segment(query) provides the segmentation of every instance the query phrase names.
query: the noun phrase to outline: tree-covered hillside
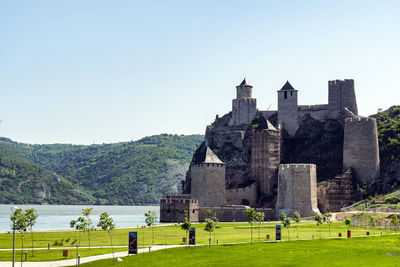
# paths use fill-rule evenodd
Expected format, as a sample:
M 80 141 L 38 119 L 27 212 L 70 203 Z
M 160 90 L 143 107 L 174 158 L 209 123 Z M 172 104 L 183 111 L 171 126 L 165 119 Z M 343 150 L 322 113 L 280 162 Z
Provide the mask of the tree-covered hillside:
M 161 194 L 171 191 L 177 191 L 183 179 L 192 155 L 197 146 L 203 139 L 202 135 L 183 136 L 163 134 L 144 138 L 138 141 L 86 146 L 62 144 L 44 145 L 28 145 L 15 143 L 8 139 L 2 139 L 3 145 L 0 149 L 4 151 L 3 155 L 11 154 L 2 148 L 5 146 L 14 153 L 19 160 L 36 167 L 40 165 L 42 170 L 50 170 L 53 176 L 64 178 L 74 186 L 90 194 L 85 203 L 129 205 L 138 204 L 149 204 L 158 202 Z M 24 202 L 31 202 L 32 198 L 23 195 Z M 0 180 L 2 184 L 5 178 L 1 175 Z M 48 202 L 46 198 L 39 201 L 40 202 Z M 60 203 L 70 203 L 64 200 Z M 13 183 L 14 187 L 19 185 Z M 3 156 L 0 157 L 3 161 Z

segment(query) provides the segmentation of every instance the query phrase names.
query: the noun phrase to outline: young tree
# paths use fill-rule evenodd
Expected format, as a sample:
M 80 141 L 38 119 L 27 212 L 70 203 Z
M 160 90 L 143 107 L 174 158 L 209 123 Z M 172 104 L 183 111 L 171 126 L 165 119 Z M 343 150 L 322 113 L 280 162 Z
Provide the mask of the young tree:
M 352 221 L 350 217 L 346 216 L 344 220 L 344 224 L 347 226 L 348 230 L 349 230 L 352 224 Z
M 396 233 L 397 231 L 397 227 L 399 224 L 400 223 L 398 218 L 396 214 L 393 214 L 391 218 L 391 225 L 395 227 Z
M 82 214 L 85 218 L 86 222 L 86 229 L 85 229 L 88 233 L 89 249 L 90 252 L 90 231 L 93 230 L 92 221 L 89 217 L 91 213 L 93 210 L 93 208 L 85 208 L 87 209 L 82 209 Z
M 74 245 L 75 243 L 76 247 L 76 255 L 78 255 L 78 244 L 77 235 L 76 231 L 77 231 L 76 225 L 77 221 L 75 220 L 71 220 L 70 223 L 70 228 L 73 228 L 75 233 L 75 239 L 72 243 L 71 241 L 71 245 Z
M 113 263 L 114 265 L 114 256 L 112 239 L 111 232 L 114 228 L 115 230 L 115 225 L 113 219 L 110 217 L 109 216 L 107 212 L 103 212 L 100 216 L 99 222 L 97 225 L 97 226 L 102 228 L 100 229 L 107 231 L 108 235 L 109 235 L 111 247 L 112 247 Z
M 297 232 L 297 237 L 296 237 L 298 240 L 298 232 L 299 224 L 298 226 L 299 222 L 300 224 L 301 218 L 300 214 L 297 210 L 294 214 L 293 220 L 295 221 L 297 225 L 296 224 Z
M 87 231 L 88 225 L 88 223 L 84 217 L 80 216 L 74 221 L 73 219 L 70 223 L 70 227 L 73 221 L 74 223 L 74 228 L 79 232 L 79 236 L 76 248 L 77 248 L 77 256 L 79 253 L 79 249 L 81 237 L 81 233 Z
M 375 235 L 375 228 L 377 225 L 377 218 L 375 216 L 371 215 L 370 214 L 369 223 L 373 230 L 373 234 Z
M 30 229 L 31 235 L 32 247 L 31 252 L 32 256 L 34 256 L 33 241 L 33 231 L 32 229 L 36 222 L 37 216 L 38 218 L 38 214 L 37 212 L 34 208 L 30 208 L 25 211 L 27 223 L 27 227 Z
M 145 217 L 145 221 L 146 225 L 151 227 L 152 231 L 152 242 L 154 245 L 154 234 L 153 225 L 156 221 L 157 219 L 157 215 L 155 211 L 150 211 L 149 209 L 149 211 L 144 213 Z
M 217 225 L 219 221 L 217 217 L 215 211 L 210 218 L 214 223 L 215 228 L 214 231 L 214 244 L 216 241 L 216 231 Z
M 256 212 L 254 208 L 251 208 L 246 210 L 246 216 L 249 221 L 249 222 L 251 225 L 251 244 L 253 240 L 252 236 L 252 232 L 253 224 L 255 222 Z
M 22 209 L 16 209 L 12 215 L 11 216 L 11 221 L 13 222 L 12 226 L 12 230 L 14 230 L 20 232 L 21 240 L 21 265 L 22 267 L 23 253 L 23 238 L 27 228 L 27 220 L 25 212 L 22 211 Z
M 331 220 L 332 216 L 332 213 L 330 212 L 328 212 L 324 214 L 323 217 L 324 221 L 328 223 L 329 229 L 329 238 L 331 235 L 331 228 L 330 226 L 332 222 Z
M 182 230 L 186 231 L 186 242 L 188 245 L 188 240 L 187 235 L 188 237 L 188 232 L 191 226 L 191 221 L 190 223 L 189 217 L 188 210 L 185 210 L 185 216 L 184 221 L 180 226 Z
M 261 224 L 264 220 L 265 218 L 265 214 L 262 212 L 256 212 L 255 218 L 259 225 L 259 241 L 260 239 L 260 230 Z
M 286 216 L 283 221 L 283 224 L 285 228 L 286 226 L 288 233 L 288 239 L 290 243 L 290 233 L 289 229 L 291 222 L 292 219 L 291 218 Z
M 320 240 L 321 238 L 321 232 L 320 225 L 323 224 L 324 220 L 323 219 L 323 215 L 322 217 L 321 213 L 317 212 L 314 217 L 314 219 L 316 222 L 320 235 Z
M 211 240 L 211 233 L 214 231 L 216 223 L 210 218 L 206 218 L 205 221 L 205 225 L 204 230 L 208 232 L 209 232 L 209 240 Z

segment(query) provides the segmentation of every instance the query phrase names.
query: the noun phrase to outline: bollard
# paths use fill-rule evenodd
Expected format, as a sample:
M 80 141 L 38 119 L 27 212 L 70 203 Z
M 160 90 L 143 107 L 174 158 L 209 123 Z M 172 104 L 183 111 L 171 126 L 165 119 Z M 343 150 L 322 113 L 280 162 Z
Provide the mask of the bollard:
M 217 240 L 217 246 L 218 244 L 218 238 Z
M 50 242 L 48 242 L 48 249 L 50 249 Z
M 80 255 L 78 255 L 78 265 L 80 265 Z
M 27 261 L 27 253 L 28 253 L 26 249 L 25 251 L 25 261 Z
M 151 250 L 151 245 L 149 245 L 149 253 Z
M 338 237 L 342 237 L 342 233 L 338 233 Z

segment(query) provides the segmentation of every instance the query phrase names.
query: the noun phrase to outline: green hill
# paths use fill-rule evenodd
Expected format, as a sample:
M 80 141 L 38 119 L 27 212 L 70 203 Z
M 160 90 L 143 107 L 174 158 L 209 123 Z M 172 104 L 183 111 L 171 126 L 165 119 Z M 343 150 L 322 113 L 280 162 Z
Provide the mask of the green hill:
M 178 191 L 185 174 L 192 155 L 197 145 L 204 139 L 202 135 L 183 136 L 163 134 L 144 138 L 138 141 L 86 146 L 80 145 L 57 144 L 47 145 L 28 145 L 13 142 L 9 139 L 4 138 L 0 139 L 0 160 L 2 169 L 0 175 L 0 195 L 5 197 L 0 198 L 0 203 L 52 203 L 75 204 L 82 203 L 128 205 L 146 204 L 157 203 L 161 194 L 171 191 Z M 49 187 L 50 197 L 39 198 L 36 193 L 38 185 L 42 187 Z M 12 177 L 8 174 L 21 169 L 27 172 L 18 172 L 18 177 Z

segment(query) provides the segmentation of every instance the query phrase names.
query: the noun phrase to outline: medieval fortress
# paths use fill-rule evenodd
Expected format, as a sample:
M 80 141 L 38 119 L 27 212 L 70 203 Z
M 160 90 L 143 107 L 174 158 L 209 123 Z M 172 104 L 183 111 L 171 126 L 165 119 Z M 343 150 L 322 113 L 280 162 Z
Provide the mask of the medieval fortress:
M 278 111 L 265 111 L 257 109 L 257 100 L 251 96 L 253 87 L 244 80 L 236 87 L 237 97 L 232 100 L 232 111 L 221 117 L 216 116 L 215 121 L 206 128 L 205 140 L 195 152 L 186 177 L 182 194 L 167 194 L 160 201 L 160 222 L 175 222 L 183 220 L 185 209 L 189 212 L 190 221 L 204 221 L 207 209 L 215 212 L 221 221 L 245 221 L 245 210 L 252 206 L 265 213 L 267 219 L 274 219 L 282 211 L 292 216 L 295 211 L 299 211 L 302 217 L 311 216 L 317 212 L 336 211 L 354 201 L 355 184 L 372 181 L 380 176 L 379 152 L 376 119 L 367 117 L 359 117 L 353 79 L 328 81 L 329 98 L 328 104 L 310 105 L 298 105 L 298 91 L 288 82 L 277 92 L 278 104 Z M 341 136 L 340 143 L 339 167 L 329 169 L 334 175 L 317 184 L 317 170 L 320 166 L 311 163 L 295 162 L 285 162 L 285 156 L 296 152 L 290 151 L 288 144 L 311 140 L 300 136 L 316 125 L 321 125 L 323 131 Z M 331 125 L 338 125 L 331 131 Z

